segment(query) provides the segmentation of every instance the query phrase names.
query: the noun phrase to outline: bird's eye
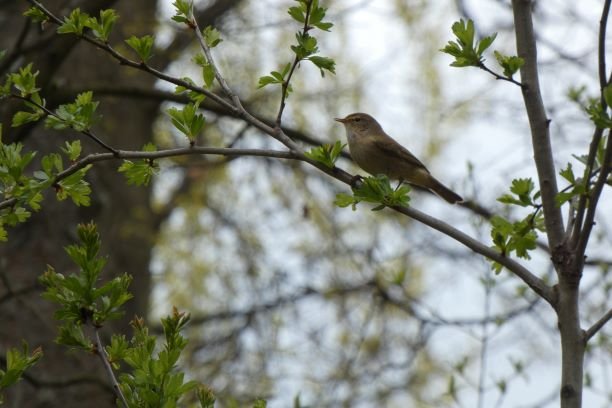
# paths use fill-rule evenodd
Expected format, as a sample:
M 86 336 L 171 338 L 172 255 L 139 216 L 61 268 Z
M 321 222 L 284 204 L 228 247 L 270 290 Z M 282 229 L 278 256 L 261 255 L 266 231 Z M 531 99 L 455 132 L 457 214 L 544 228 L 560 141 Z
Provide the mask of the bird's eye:
M 353 119 L 355 120 L 353 121 L 357 122 L 360 122 L 361 119 L 358 117 Z

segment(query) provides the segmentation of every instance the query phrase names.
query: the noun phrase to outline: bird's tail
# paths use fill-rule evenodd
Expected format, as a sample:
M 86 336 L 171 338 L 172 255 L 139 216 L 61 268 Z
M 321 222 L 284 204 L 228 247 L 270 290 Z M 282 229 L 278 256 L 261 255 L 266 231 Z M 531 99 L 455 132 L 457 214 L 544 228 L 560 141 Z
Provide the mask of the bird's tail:
M 452 204 L 458 203 L 463 201 L 463 198 L 445 186 L 443 184 L 433 177 L 428 182 L 430 182 L 428 188 L 433 192 L 448 202 Z

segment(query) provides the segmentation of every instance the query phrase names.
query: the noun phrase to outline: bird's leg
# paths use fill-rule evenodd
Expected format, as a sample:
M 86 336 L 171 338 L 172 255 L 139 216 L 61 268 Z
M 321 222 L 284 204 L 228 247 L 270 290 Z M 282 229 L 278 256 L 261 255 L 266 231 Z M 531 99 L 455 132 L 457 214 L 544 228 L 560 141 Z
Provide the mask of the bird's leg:
M 359 175 L 355 175 L 351 178 L 350 185 L 354 188 L 359 187 L 359 184 L 363 182 L 363 177 Z

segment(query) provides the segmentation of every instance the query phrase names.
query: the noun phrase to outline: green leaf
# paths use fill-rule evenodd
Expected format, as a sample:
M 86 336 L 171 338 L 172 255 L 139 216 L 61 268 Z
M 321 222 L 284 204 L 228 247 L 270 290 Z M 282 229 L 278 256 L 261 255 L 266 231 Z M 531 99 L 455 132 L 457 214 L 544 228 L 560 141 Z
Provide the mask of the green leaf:
M 99 102 L 93 100 L 93 94 L 90 90 L 77 95 L 75 102 L 61 105 L 55 110 L 55 116 L 48 116 L 45 121 L 45 126 L 52 129 L 59 130 L 70 128 L 80 132 L 87 130 L 93 125 L 98 118 L 96 112 Z
M 214 67 L 210 64 L 202 54 L 196 54 L 193 59 L 194 62 L 202 68 L 202 74 L 205 85 L 209 89 L 213 84 L 215 77 Z
M 478 44 L 477 51 L 477 55 L 482 56 L 485 50 L 489 48 L 492 44 L 496 38 L 497 34 L 498 33 L 495 33 L 490 36 L 484 37 Z
M 136 162 L 133 162 L 129 160 L 125 160 L 119 168 L 118 170 L 120 173 L 124 173 L 128 184 L 135 185 L 148 185 L 153 176 L 157 174 L 159 167 L 155 161 L 151 160 L 140 160 Z M 143 147 L 143 151 L 156 151 L 156 146 L 152 144 L 148 144 Z
M 207 26 L 203 31 L 202 33 L 206 43 L 208 47 L 212 48 L 216 47 L 219 43 L 223 41 L 221 38 L 220 33 L 218 30 L 211 26 Z
M 205 119 L 203 115 L 198 113 L 198 108 L 195 104 L 191 103 L 186 105 L 181 109 L 173 107 L 169 108 L 167 112 L 171 118 L 171 121 L 176 128 L 186 136 L 192 143 L 205 125 Z
M 602 91 L 604 99 L 608 107 L 612 107 L 612 84 L 608 84 Z
M 83 332 L 81 325 L 71 324 L 65 324 L 60 327 L 59 333 L 56 339 L 56 343 L 66 346 L 73 349 L 79 349 L 87 351 L 93 350 L 93 346 L 92 342 L 88 340 Z
M 64 18 L 64 23 L 58 27 L 57 32 L 60 34 L 71 34 L 82 35 L 85 27 L 86 29 L 89 18 L 88 13 L 81 13 L 80 9 L 76 7 L 69 16 Z
M 267 401 L 263 399 L 259 399 L 255 401 L 253 405 L 253 408 L 266 408 L 267 406 Z
M 197 92 L 189 89 L 183 86 L 177 85 L 175 88 L 175 94 L 180 94 L 186 92 L 188 97 L 196 106 L 200 106 L 201 103 L 205 100 L 206 96 L 202 93 Z M 195 86 L 195 83 L 191 79 L 187 77 L 183 77 L 182 80 L 190 84 Z
M 503 195 L 497 199 L 500 202 L 507 204 L 511 204 L 520 206 L 524 207 L 531 206 L 536 206 L 534 199 L 531 195 L 535 187 L 535 186 L 531 178 L 526 178 L 524 179 L 520 178 L 512 180 L 512 184 L 510 191 L 517 197 L 507 194 Z
M 79 140 L 76 140 L 72 142 L 65 141 L 65 147 L 60 149 L 68 156 L 68 157 L 70 161 L 74 161 L 73 162 L 77 160 L 81 153 L 81 144 Z
M 508 78 L 512 78 L 515 73 L 524 65 L 524 60 L 517 56 L 506 56 L 497 51 L 494 51 L 494 54 L 498 63 L 503 69 L 504 75 Z
M 607 112 L 598 100 L 591 99 L 585 109 L 591 121 L 599 128 L 604 129 L 608 128 L 612 128 L 612 120 Z
M 88 182 L 84 180 L 84 178 L 87 172 L 92 166 L 88 165 L 62 180 L 57 183 L 57 190 L 56 195 L 59 201 L 67 198 L 71 199 L 76 206 L 90 206 L 90 197 L 91 189 Z
M 13 117 L 11 124 L 12 127 L 16 127 L 32 122 L 38 121 L 45 114 L 41 109 L 37 112 L 30 112 L 20 111 L 16 113 Z
M 20 91 L 20 96 L 27 97 L 38 92 L 41 89 L 36 87 L 36 78 L 39 74 L 40 71 L 32 72 L 32 65 L 31 63 L 26 66 L 19 69 L 18 73 L 13 73 L 9 75 L 9 81 L 16 89 Z
M 152 56 L 152 50 L 154 43 L 154 39 L 151 35 L 147 35 L 142 37 L 131 36 L 128 40 L 124 40 L 137 54 L 140 58 L 142 62 L 146 63 Z
M 290 7 L 288 11 L 288 14 L 296 21 L 300 23 L 304 23 L 305 21 L 305 10 L 301 7 L 296 6 L 294 7 Z
M 333 144 L 326 144 L 313 148 L 309 151 L 304 154 L 311 159 L 323 164 L 324 165 L 329 168 L 333 168 L 337 159 L 341 153 L 344 146 L 339 140 Z
M 194 2 L 189 2 L 185 0 L 176 0 L 172 3 L 176 10 L 176 15 L 171 18 L 175 21 L 183 23 L 184 22 L 186 23 L 191 16 L 192 4 Z
M 320 68 L 321 76 L 324 77 L 324 70 L 326 70 L 332 73 L 333 74 L 335 74 L 335 62 L 333 59 L 325 57 L 317 56 L 312 56 L 308 58 L 311 62 L 312 62 L 318 67 Z
M 49 20 L 49 18 L 42 10 L 37 7 L 32 7 L 27 10 L 27 11 L 23 13 L 23 15 L 30 18 L 33 22 L 37 23 L 41 23 L 45 22 Z
M 92 17 L 87 20 L 85 24 L 91 29 L 94 36 L 102 41 L 107 42 L 114 25 L 119 16 L 117 14 L 115 10 L 111 9 L 106 9 L 104 10 L 100 10 L 99 16 L 100 15 L 99 19 Z
M 216 398 L 213 393 L 211 389 L 205 386 L 199 386 L 196 392 L 198 400 L 202 408 L 214 408 L 215 402 L 216 402 Z
M 456 41 L 449 41 L 445 47 L 439 51 L 449 54 L 455 58 L 451 65 L 457 67 L 475 66 L 480 68 L 484 61 L 483 53 L 491 46 L 495 39 L 497 34 L 493 34 L 483 38 L 480 42 L 476 41 L 474 24 L 472 20 L 465 21 L 462 19 L 452 25 L 452 31 L 456 37 Z
M 269 76 L 263 76 L 259 78 L 258 89 L 271 84 L 283 84 L 287 76 L 291 69 L 291 63 L 287 63 L 281 71 L 272 71 Z M 290 89 L 287 90 L 290 92 Z
M 344 194 L 338 194 L 334 202 L 337 206 L 346 207 L 350 205 L 355 209 L 357 204 L 362 201 L 377 204 L 381 204 L 373 208 L 374 212 L 388 206 L 408 206 L 410 199 L 409 194 L 410 188 L 408 185 L 401 185 L 394 189 L 390 185 L 388 177 L 384 175 L 378 175 L 366 178 L 357 186 L 352 188 L 353 196 L 351 197 Z
M 26 370 L 36 364 L 43 355 L 42 349 L 40 347 L 35 349 L 30 353 L 28 344 L 24 341 L 23 341 L 21 350 L 14 348 L 9 348 L 6 354 L 6 365 L 5 370 L 0 370 L 0 391 L 18 382 Z

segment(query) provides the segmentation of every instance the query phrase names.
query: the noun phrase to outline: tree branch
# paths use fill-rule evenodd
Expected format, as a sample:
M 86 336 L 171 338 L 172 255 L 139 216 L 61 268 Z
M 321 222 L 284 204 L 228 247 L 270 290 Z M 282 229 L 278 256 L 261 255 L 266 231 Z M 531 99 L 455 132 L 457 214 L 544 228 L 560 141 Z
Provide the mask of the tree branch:
M 109 361 L 108 356 L 101 341 L 98 328 L 94 328 L 96 344 L 96 354 L 98 354 L 101 359 L 105 369 L 111 381 L 114 390 L 117 397 L 121 400 L 124 407 L 129 408 L 129 405 L 119 385 L 111 365 Z
M 194 30 L 199 43 L 205 55 L 206 59 L 212 68 L 216 79 L 219 84 L 223 90 L 233 103 L 235 107 L 239 109 L 244 110 L 238 96 L 234 93 L 225 79 L 221 74 L 213 58 L 210 48 L 203 37 L 202 32 L 193 14 L 193 8 L 191 18 Z
M 608 321 L 612 320 L 612 308 L 605 314 L 584 333 L 584 339 L 585 343 L 589 341 Z
M 589 196 L 589 204 L 587 209 L 584 223 L 576 249 L 575 260 L 581 269 L 584 262 L 584 256 L 594 223 L 598 202 L 611 170 L 612 152 L 612 132 L 609 131 L 602 166 L 597 179 L 595 183 L 594 187 Z
M 516 33 L 516 39 L 518 56 L 524 59 L 525 63 L 521 69 L 522 92 L 531 130 L 533 150 L 538 176 L 545 218 L 546 229 L 549 245 L 552 251 L 561 245 L 564 236 L 563 219 L 560 207 L 554 202 L 558 191 L 550 138 L 549 125 L 540 91 L 537 67 L 537 51 L 531 14 L 532 1 L 528 0 L 512 0 Z
M 526 268 L 513 259 L 507 257 L 498 252 L 450 225 L 440 220 L 426 214 L 412 207 L 392 207 L 393 209 L 414 219 L 454 239 L 475 252 L 499 263 L 515 274 L 533 290 L 550 304 L 554 306 L 554 295 L 552 290 L 544 281 L 533 274 Z
M 52 184 L 54 184 L 68 177 L 88 165 L 93 163 L 118 159 L 137 159 L 152 160 L 187 155 L 212 155 L 235 156 L 250 156 L 269 157 L 287 159 L 301 159 L 301 157 L 289 151 L 284 151 L 260 149 L 246 149 L 206 147 L 192 146 L 194 147 L 177 148 L 150 152 L 140 151 L 130 151 L 118 150 L 114 153 L 95 153 L 85 156 L 71 165 L 63 171 L 57 174 Z M 0 202 L 0 209 L 11 207 L 19 201 L 15 198 L 11 198 Z

